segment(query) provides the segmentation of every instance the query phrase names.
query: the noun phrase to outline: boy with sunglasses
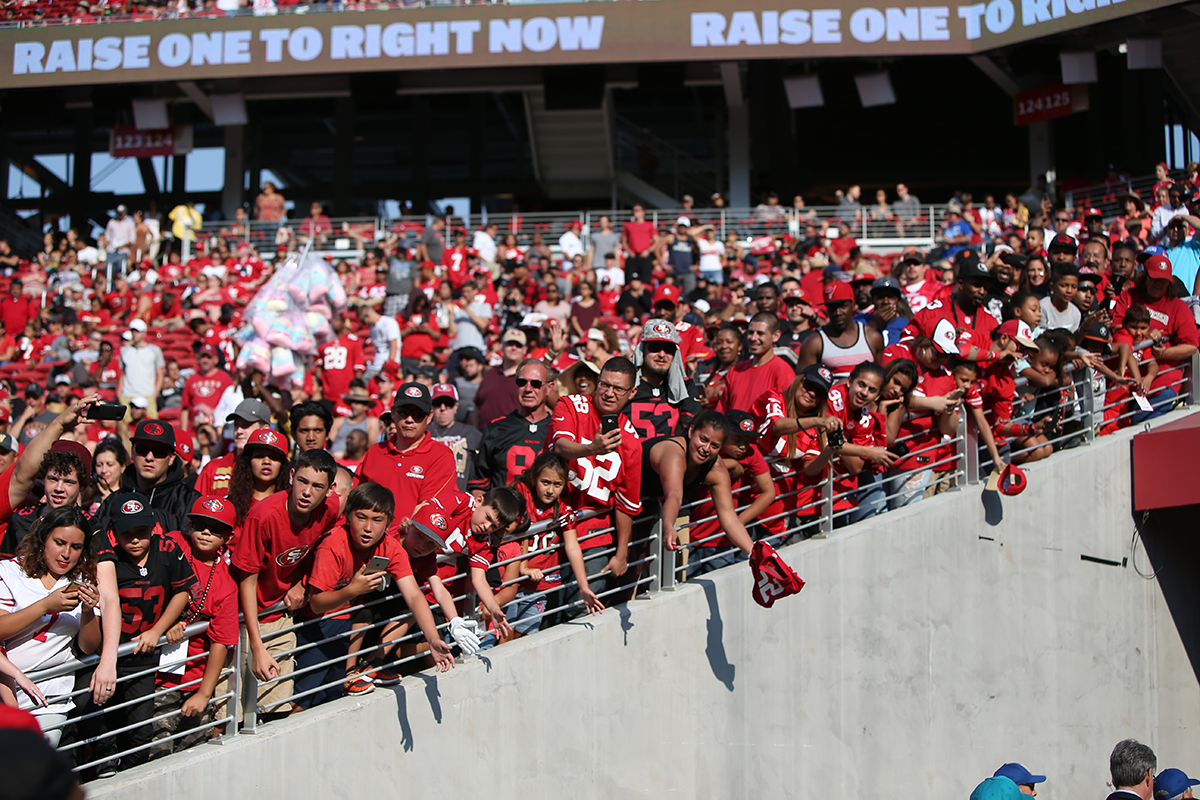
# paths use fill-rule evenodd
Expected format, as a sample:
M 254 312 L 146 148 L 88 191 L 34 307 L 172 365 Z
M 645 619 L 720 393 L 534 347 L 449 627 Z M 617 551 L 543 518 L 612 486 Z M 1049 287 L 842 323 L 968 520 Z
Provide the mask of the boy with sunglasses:
M 122 477 L 122 491 L 137 491 L 149 498 L 149 505 L 157 514 L 164 527 L 164 532 L 187 530 L 187 517 L 194 503 L 201 495 L 185 481 L 186 475 L 177 455 L 175 430 L 170 423 L 155 419 L 147 419 L 138 423 L 132 437 L 132 462 L 126 469 Z M 116 511 L 115 497 L 119 493 L 114 493 L 99 506 L 93 521 L 94 530 L 107 531 Z

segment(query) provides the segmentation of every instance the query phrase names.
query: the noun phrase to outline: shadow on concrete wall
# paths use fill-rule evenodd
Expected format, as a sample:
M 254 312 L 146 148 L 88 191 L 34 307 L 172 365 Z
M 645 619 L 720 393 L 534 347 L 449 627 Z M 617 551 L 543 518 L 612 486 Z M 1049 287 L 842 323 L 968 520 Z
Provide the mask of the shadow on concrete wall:
M 1141 512 L 1135 512 L 1135 521 L 1152 570 L 1161 590 L 1196 677 L 1200 681 L 1200 615 L 1196 614 L 1197 602 L 1200 597 L 1200 538 L 1196 533 L 1196 522 L 1200 506 L 1190 505 L 1150 511 L 1143 522 Z M 1134 564 L 1144 573 L 1147 567 L 1137 564 L 1140 560 L 1135 552 Z
M 709 608 L 710 615 L 706 622 L 707 635 L 705 652 L 714 676 L 722 683 L 729 692 L 733 692 L 736 667 L 728 661 L 723 640 L 724 628 L 716 589 L 712 580 L 694 579 L 692 582 L 702 586 Z

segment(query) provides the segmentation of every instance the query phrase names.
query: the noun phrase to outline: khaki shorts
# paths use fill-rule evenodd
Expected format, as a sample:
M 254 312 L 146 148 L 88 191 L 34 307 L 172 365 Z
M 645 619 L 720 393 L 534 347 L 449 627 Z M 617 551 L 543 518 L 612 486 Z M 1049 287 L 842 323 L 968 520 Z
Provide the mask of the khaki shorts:
M 158 417 L 156 402 L 156 398 L 152 396 L 142 397 L 147 403 L 147 419 L 157 419 Z M 131 422 L 131 417 L 129 412 L 131 396 L 121 396 L 118 401 L 127 407 L 126 414 L 124 420 L 127 424 Z
M 293 680 L 289 677 L 295 668 L 295 658 L 293 653 L 282 654 L 295 649 L 297 645 L 295 630 L 288 631 L 277 636 L 271 636 L 274 632 L 294 626 L 295 621 L 291 613 L 286 613 L 275 621 L 259 623 L 260 635 L 268 652 L 279 663 L 279 679 L 265 685 L 259 684 L 257 691 L 257 706 L 267 713 L 276 713 L 290 710 L 285 706 L 272 707 L 272 705 L 294 694 Z M 243 661 L 248 673 L 251 663 L 248 647 Z
M 944 471 L 942 472 L 934 472 L 931 481 L 931 485 L 926 488 L 923 495 L 925 500 L 949 491 L 955 486 L 956 479 L 952 477 L 950 471 Z

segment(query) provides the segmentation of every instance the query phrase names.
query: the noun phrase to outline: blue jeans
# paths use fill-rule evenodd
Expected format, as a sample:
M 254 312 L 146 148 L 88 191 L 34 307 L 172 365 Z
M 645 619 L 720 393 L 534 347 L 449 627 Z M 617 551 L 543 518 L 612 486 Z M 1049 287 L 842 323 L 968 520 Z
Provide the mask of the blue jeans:
M 887 510 L 896 510 L 920 500 L 932 477 L 932 469 L 925 469 L 918 474 L 908 471 L 890 471 L 884 478 L 883 483 L 887 497 Z M 906 484 L 911 477 L 912 482 L 906 490 Z
M 853 494 L 856 506 L 850 513 L 850 522 L 853 524 L 872 517 L 887 510 L 886 496 L 887 492 L 884 481 L 878 473 L 865 471 L 858 474 L 858 488 Z
M 689 559 L 687 567 L 687 578 L 691 579 L 734 564 L 745 556 L 739 549 L 731 545 L 714 547 L 692 547 L 689 554 Z
M 715 284 L 724 284 L 724 277 L 723 270 L 701 270 L 701 277 L 710 283 Z
M 1140 424 L 1146 421 L 1163 415 L 1169 411 L 1172 404 L 1177 397 L 1177 393 L 1173 387 L 1165 387 L 1156 394 L 1148 398 L 1154 409 L 1150 411 L 1139 411 L 1131 416 L 1131 424 Z
M 298 694 L 336 680 L 335 685 L 314 693 L 298 698 L 293 702 L 306 709 L 339 698 L 343 693 L 342 683 L 346 674 L 345 660 L 348 655 L 350 637 L 343 636 L 332 641 L 317 645 L 297 653 L 295 661 L 297 673 L 306 668 L 334 658 L 338 660 L 298 676 L 294 680 L 294 692 Z M 297 647 L 305 646 L 351 630 L 351 619 L 324 619 L 310 622 L 296 629 Z

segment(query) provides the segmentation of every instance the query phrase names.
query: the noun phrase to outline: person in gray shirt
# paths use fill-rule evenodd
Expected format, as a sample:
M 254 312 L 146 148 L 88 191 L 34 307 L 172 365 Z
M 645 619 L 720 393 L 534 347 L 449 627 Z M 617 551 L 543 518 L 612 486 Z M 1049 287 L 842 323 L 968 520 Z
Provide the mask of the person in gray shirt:
M 463 284 L 461 299 L 453 303 L 451 317 L 447 332 L 451 338 L 450 347 L 452 352 L 465 348 L 482 349 L 486 346 L 484 336 L 493 315 L 491 306 L 478 293 L 478 286 L 472 281 L 467 281 Z
M 611 253 L 615 253 L 621 241 L 621 235 L 614 231 L 612 223 L 608 216 L 601 216 L 599 221 L 601 228 L 599 232 L 592 233 L 590 237 L 591 245 L 589 249 L 587 262 L 591 268 L 596 269 L 603 267 L 605 257 Z
M 445 223 L 444 219 L 438 218 L 422 232 L 418 249 L 418 261 L 432 261 L 435 265 L 440 263 L 446 246 L 444 234 Z
M 131 342 L 120 350 L 120 361 L 122 372 L 118 380 L 117 393 L 121 403 L 127 405 L 132 397 L 144 397 L 148 404 L 148 417 L 157 418 L 157 400 L 163 385 L 165 362 L 161 349 L 155 345 L 147 343 L 147 325 L 142 319 L 136 319 L 130 324 Z
M 905 237 L 905 227 L 914 223 L 920 215 L 920 199 L 909 192 L 908 187 L 901 183 L 896 186 L 897 198 L 892 204 L 892 210 L 896 222 L 898 236 Z
M 479 349 L 466 349 L 458 353 L 458 369 L 459 373 L 454 379 L 454 384 L 459 396 L 459 401 L 456 413 L 457 421 L 474 425 L 476 422 L 474 413 L 475 397 L 482 380 L 484 369 L 484 355 Z
M 457 483 L 459 491 L 466 491 L 468 479 L 472 472 L 482 437 L 482 432 L 476 427 L 457 421 L 456 416 L 460 405 L 458 392 L 455 386 L 447 384 L 436 384 L 431 391 L 433 419 L 427 429 L 433 441 L 446 445 L 454 455 L 457 475 Z

